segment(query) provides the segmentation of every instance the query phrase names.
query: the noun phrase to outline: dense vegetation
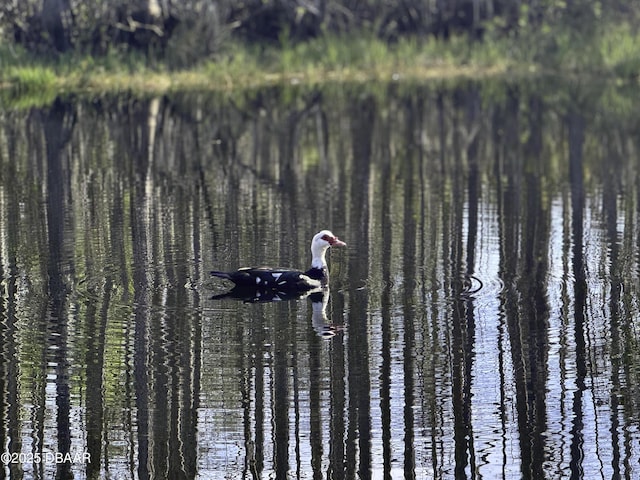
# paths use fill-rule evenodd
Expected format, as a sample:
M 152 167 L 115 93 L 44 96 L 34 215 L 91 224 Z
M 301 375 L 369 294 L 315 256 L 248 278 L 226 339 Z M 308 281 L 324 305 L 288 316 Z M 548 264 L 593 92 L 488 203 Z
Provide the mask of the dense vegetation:
M 145 0 L 130 2 L 120 0 L 10 0 L 0 4 L 0 85 L 18 85 L 20 90 L 36 90 L 58 77 L 68 78 L 62 88 L 101 88 L 107 80 L 115 88 L 124 83 L 131 85 L 131 76 L 146 68 L 144 86 L 163 89 L 176 85 L 203 84 L 189 76 L 166 80 L 167 72 L 198 68 L 215 84 L 248 82 L 256 79 L 256 72 L 288 77 L 330 78 L 333 71 L 341 79 L 354 77 L 354 71 L 366 72 L 366 78 L 387 78 L 395 72 L 423 76 L 445 65 L 464 66 L 480 71 L 547 70 L 612 74 L 619 78 L 636 80 L 640 71 L 639 39 L 640 3 L 623 0 L 248 0 L 241 1 Z M 124 67 L 129 79 L 121 82 L 104 72 L 122 71 Z M 43 62 L 52 69 L 42 71 Z M 163 79 L 152 76 L 160 71 Z
M 448 37 L 461 32 L 479 40 L 488 31 L 509 35 L 534 32 L 544 34 L 553 30 L 569 30 L 578 35 L 592 35 L 601 25 L 636 20 L 639 13 L 637 3 L 624 0 L 399 0 L 226 0 L 205 2 L 198 0 L 141 0 L 130 2 L 119 0 L 12 0 L 0 6 L 0 27 L 4 36 L 33 50 L 63 52 L 74 48 L 101 54 L 114 45 L 123 45 L 127 48 L 152 50 L 162 53 L 172 52 L 187 60 L 194 60 L 215 53 L 231 34 L 255 42 L 302 41 L 328 33 L 341 33 L 366 30 L 381 38 L 392 40 L 405 35 Z

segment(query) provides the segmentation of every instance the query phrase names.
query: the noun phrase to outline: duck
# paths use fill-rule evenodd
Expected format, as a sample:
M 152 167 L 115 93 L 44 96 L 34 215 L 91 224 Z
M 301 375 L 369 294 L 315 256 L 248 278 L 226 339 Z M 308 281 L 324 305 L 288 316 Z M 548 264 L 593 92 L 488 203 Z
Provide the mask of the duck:
M 305 271 L 292 270 L 280 268 L 258 267 L 244 267 L 232 272 L 214 271 L 210 272 L 212 276 L 228 280 L 234 283 L 236 287 L 259 289 L 264 291 L 273 290 L 284 292 L 291 291 L 304 291 L 326 287 L 329 281 L 329 274 L 326 259 L 326 254 L 330 247 L 346 247 L 346 243 L 340 239 L 329 230 L 322 230 L 312 237 L 311 246 L 312 261 L 310 269 Z

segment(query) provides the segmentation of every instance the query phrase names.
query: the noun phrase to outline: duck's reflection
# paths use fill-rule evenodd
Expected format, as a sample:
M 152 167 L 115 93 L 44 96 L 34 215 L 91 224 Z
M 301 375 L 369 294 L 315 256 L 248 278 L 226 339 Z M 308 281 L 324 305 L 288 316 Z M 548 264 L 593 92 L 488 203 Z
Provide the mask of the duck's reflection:
M 312 326 L 315 332 L 322 338 L 329 339 L 335 336 L 339 332 L 343 330 L 343 327 L 332 324 L 327 314 L 327 307 L 329 302 L 330 292 L 329 288 L 324 288 L 309 294 L 309 298 L 312 306 Z
M 287 301 L 296 300 L 308 297 L 311 293 L 316 291 L 315 289 L 303 292 L 295 291 L 284 291 L 268 288 L 262 288 L 242 286 L 237 286 L 224 293 L 212 296 L 212 300 L 225 299 L 231 299 L 241 301 L 245 303 L 267 303 L 281 301 Z
M 325 339 L 330 339 L 343 330 L 343 326 L 337 326 L 332 324 L 328 316 L 327 311 L 330 295 L 330 289 L 327 287 L 320 287 L 303 292 L 297 292 L 283 291 L 272 289 L 263 289 L 252 287 L 245 287 L 237 286 L 224 293 L 215 295 L 211 299 L 216 300 L 228 299 L 240 301 L 247 303 L 264 303 L 299 300 L 307 298 L 310 300 L 312 308 L 311 321 L 312 326 L 317 335 Z

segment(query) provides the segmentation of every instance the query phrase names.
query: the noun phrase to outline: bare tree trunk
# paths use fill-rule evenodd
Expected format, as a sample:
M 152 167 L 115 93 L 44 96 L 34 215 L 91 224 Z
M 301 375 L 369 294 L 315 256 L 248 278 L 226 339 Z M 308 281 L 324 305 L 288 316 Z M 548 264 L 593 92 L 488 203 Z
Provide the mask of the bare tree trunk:
M 69 0 L 44 0 L 42 6 L 41 17 L 43 26 L 45 30 L 50 36 L 52 42 L 55 49 L 61 52 L 69 50 L 71 46 L 70 36 L 70 30 L 72 23 L 72 15 Z

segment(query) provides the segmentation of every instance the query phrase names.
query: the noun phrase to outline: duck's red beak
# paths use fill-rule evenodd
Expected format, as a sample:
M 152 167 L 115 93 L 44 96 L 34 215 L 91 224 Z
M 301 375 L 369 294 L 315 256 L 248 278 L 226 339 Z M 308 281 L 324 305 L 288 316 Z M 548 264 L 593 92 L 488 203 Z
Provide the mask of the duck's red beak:
M 333 246 L 337 246 L 342 247 L 347 245 L 346 243 L 342 241 L 337 237 L 333 237 L 333 238 L 329 240 L 330 245 Z

